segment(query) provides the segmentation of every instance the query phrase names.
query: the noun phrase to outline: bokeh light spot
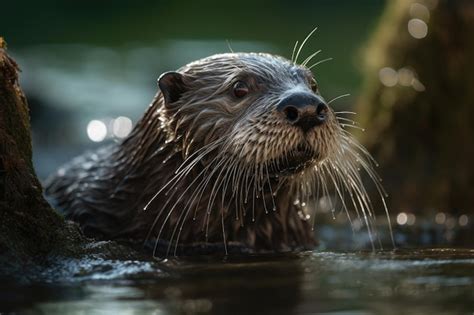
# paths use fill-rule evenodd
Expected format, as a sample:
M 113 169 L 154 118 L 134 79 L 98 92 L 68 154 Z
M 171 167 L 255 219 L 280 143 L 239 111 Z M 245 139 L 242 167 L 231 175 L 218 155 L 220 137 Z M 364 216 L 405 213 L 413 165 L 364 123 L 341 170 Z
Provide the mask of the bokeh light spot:
M 444 224 L 446 221 L 446 214 L 442 212 L 440 212 L 436 214 L 435 218 L 435 222 L 438 224 Z
M 413 78 L 414 80 L 414 75 L 413 71 L 407 68 L 402 68 L 398 70 L 398 77 L 400 85 L 405 86 L 412 86 Z
M 393 69 L 389 67 L 384 67 L 386 68 L 382 68 L 379 72 L 379 78 L 382 84 L 388 87 L 392 87 L 396 85 L 398 82 L 398 72 Z
M 467 226 L 469 222 L 469 219 L 467 215 L 464 214 L 459 217 L 458 222 L 460 226 Z
M 412 85 L 413 89 L 419 92 L 422 92 L 426 90 L 425 86 L 416 78 L 415 77 L 412 81 Z
M 417 18 L 413 18 L 415 19 L 411 19 L 408 23 L 408 30 L 411 36 L 417 39 L 421 39 L 427 36 L 428 31 L 428 27 L 426 23 L 422 20 Z
M 416 217 L 413 213 L 409 213 L 408 215 L 407 213 L 407 224 L 410 225 L 414 225 L 416 221 Z
M 424 5 L 419 3 L 413 3 L 410 7 L 409 13 L 413 18 L 417 18 L 422 20 L 426 22 L 429 21 L 430 15 L 429 9 Z
M 398 214 L 396 219 L 397 223 L 397 224 L 402 225 L 403 225 L 407 224 L 408 220 L 408 215 L 404 212 L 402 212 Z
M 99 120 L 93 120 L 88 123 L 87 128 L 87 134 L 90 140 L 94 141 L 95 142 L 100 142 L 104 140 L 107 134 L 107 128 L 104 122 L 103 122 Z
M 132 129 L 132 122 L 130 118 L 122 116 L 116 118 L 113 122 L 112 129 L 114 136 L 119 138 L 123 138 L 127 137 L 130 133 Z

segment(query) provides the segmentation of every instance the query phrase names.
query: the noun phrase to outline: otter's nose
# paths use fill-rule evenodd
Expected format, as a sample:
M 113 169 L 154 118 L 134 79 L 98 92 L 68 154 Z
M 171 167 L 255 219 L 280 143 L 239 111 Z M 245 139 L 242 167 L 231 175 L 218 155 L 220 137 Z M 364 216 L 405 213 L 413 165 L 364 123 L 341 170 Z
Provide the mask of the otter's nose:
M 301 128 L 305 132 L 314 127 L 323 124 L 327 118 L 328 107 L 323 100 L 320 99 L 317 95 L 306 93 L 295 93 L 284 98 L 277 106 L 277 110 L 283 114 L 287 121 L 293 125 Z

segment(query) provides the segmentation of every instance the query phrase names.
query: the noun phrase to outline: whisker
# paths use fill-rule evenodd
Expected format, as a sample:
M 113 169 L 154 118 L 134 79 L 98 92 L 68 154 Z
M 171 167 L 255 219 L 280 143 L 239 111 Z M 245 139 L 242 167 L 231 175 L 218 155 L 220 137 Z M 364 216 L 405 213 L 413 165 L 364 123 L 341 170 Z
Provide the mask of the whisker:
M 298 58 L 303 48 L 307 41 L 318 28 L 319 27 L 315 27 L 306 37 L 300 46 L 296 54 L 295 58 L 294 63 L 297 63 Z
M 309 67 L 307 68 L 310 70 L 315 67 L 319 65 L 328 61 L 330 61 L 334 59 L 332 58 L 328 58 L 321 60 L 315 63 Z
M 361 131 L 364 132 L 366 131 L 365 128 L 363 128 L 359 126 L 351 124 L 340 123 L 340 126 L 344 127 L 348 127 L 356 129 Z
M 190 169 L 206 155 L 216 148 L 222 140 L 222 139 L 209 144 L 198 150 L 192 154 L 184 161 L 182 163 L 175 172 L 174 176 L 160 188 L 146 204 L 143 210 L 147 210 L 150 205 L 157 197 L 160 194 L 171 184 L 173 184 L 168 188 L 171 189 L 180 181 L 180 179 L 187 175 Z M 183 169 L 183 166 L 189 162 L 190 163 L 187 167 Z M 203 150 L 205 149 L 205 152 L 201 154 L 198 153 Z M 200 154 L 196 157 L 194 156 Z
M 233 53 L 234 53 L 234 51 L 231 46 L 230 41 L 226 39 L 227 46 L 230 52 Z
M 294 45 L 291 57 L 291 60 L 294 64 L 295 62 L 294 58 L 297 47 L 299 42 L 298 43 L 298 39 L 295 43 L 295 45 Z
M 178 199 L 175 202 L 165 218 L 164 222 L 163 222 L 158 234 L 153 252 L 153 256 L 157 255 L 156 254 L 158 243 L 159 240 L 164 227 L 169 218 L 170 218 L 171 214 L 177 205 L 185 195 L 186 193 L 199 178 L 201 174 L 203 174 L 207 169 L 208 168 L 204 168 L 199 175 L 194 178 L 194 179 L 182 193 Z M 160 216 L 166 208 L 169 202 L 173 198 L 169 197 L 167 201 L 162 207 L 160 211 L 154 221 L 152 225 L 148 234 L 147 239 L 148 239 L 152 231 L 156 225 Z M 211 164 L 207 165 L 210 166 Z
M 333 112 L 337 115 L 340 114 L 349 114 L 354 115 L 358 114 L 356 112 L 346 111 L 337 111 Z
M 328 105 L 337 100 L 342 98 L 350 96 L 352 94 L 343 94 L 341 95 L 336 97 L 327 102 Z
M 306 58 L 301 64 L 301 66 L 306 66 L 315 56 L 319 54 L 322 50 L 319 50 L 315 52 Z
M 343 121 L 349 123 L 353 125 L 357 125 L 359 124 L 355 121 L 351 119 L 343 117 L 337 117 L 336 115 L 336 118 L 339 122 Z

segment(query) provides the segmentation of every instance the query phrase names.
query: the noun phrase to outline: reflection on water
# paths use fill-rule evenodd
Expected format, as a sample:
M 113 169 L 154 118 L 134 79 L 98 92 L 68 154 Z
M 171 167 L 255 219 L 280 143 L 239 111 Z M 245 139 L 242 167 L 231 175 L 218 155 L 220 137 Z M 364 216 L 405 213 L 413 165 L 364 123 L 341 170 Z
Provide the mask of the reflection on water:
M 23 286 L 2 284 L 2 298 L 0 310 L 30 314 L 241 314 L 470 314 L 474 311 L 474 250 L 434 249 L 375 253 L 367 252 L 314 252 L 289 256 L 233 258 L 203 258 L 190 261 L 172 260 L 165 262 L 148 261 L 136 262 L 100 261 L 100 268 L 94 268 L 94 260 L 58 262 L 40 282 L 33 286 Z M 59 276 L 58 270 L 64 270 Z M 47 284 L 53 280 L 55 284 Z

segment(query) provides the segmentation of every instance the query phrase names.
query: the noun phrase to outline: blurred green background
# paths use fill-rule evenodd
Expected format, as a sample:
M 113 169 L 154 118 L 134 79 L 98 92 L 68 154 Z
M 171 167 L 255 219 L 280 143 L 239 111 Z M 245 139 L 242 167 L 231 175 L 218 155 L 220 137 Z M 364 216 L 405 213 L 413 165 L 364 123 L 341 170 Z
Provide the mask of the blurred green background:
M 87 136 L 87 125 L 92 120 L 102 120 L 108 125 L 114 117 L 124 116 L 136 121 L 141 115 L 156 91 L 156 80 L 163 71 L 175 69 L 191 61 L 216 53 L 229 52 L 229 45 L 235 51 L 263 51 L 290 57 L 295 41 L 301 41 L 314 27 L 319 29 L 306 45 L 302 54 L 304 58 L 315 50 L 323 49 L 318 59 L 335 58 L 316 67 L 315 73 L 327 100 L 346 92 L 354 95 L 337 104 L 352 103 L 361 85 L 361 75 L 357 68 L 360 58 L 360 49 L 375 25 L 384 5 L 384 1 L 321 0 L 317 1 L 252 1 L 248 0 L 232 2 L 220 1 L 53 1 L 8 1 L 1 3 L 0 36 L 4 36 L 10 52 L 22 68 L 21 80 L 31 105 L 34 139 L 35 164 L 40 177 L 44 178 L 59 165 L 90 146 L 96 145 Z M 114 139 L 109 134 L 104 141 Z

